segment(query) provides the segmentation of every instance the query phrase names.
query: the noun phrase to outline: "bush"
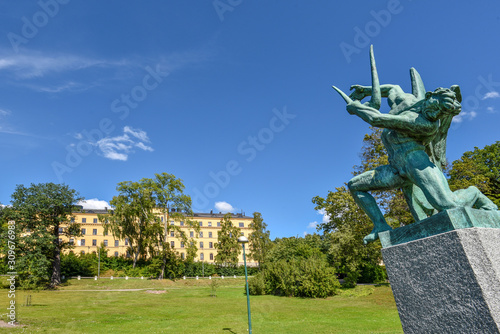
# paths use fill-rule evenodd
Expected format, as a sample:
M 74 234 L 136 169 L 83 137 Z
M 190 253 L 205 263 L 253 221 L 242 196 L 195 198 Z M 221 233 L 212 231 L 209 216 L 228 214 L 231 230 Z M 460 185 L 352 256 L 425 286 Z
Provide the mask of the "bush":
M 361 267 L 360 277 L 358 279 L 358 283 L 378 283 L 385 282 L 387 279 L 387 274 L 385 268 L 385 266 L 375 265 L 367 263 L 367 264 Z
M 335 294 L 340 285 L 336 277 L 335 271 L 326 261 L 323 257 L 315 257 L 307 259 L 291 259 L 290 261 L 282 260 L 270 263 L 266 267 L 264 272 L 265 292 L 269 294 L 284 296 L 319 298 L 324 298 Z M 255 285 L 258 284 L 256 280 Z
M 258 273 L 258 274 L 248 279 L 249 293 L 251 295 L 264 295 L 265 293 L 265 281 L 263 273 Z M 246 292 L 246 286 L 245 288 L 245 294 Z

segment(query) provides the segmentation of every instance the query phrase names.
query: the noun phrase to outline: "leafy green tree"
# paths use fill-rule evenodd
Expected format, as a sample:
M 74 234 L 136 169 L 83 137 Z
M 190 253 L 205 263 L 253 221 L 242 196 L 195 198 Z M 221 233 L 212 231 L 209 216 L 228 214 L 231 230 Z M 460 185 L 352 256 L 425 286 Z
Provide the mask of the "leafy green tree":
M 486 146 L 482 149 L 475 147 L 473 151 L 468 151 L 463 154 L 461 158 L 453 162 L 451 170 L 449 172 L 450 177 L 449 182 L 451 190 L 463 189 L 472 186 L 476 186 L 500 208 L 500 140 L 493 144 Z
M 267 230 L 267 224 L 263 220 L 261 213 L 255 211 L 254 217 L 250 225 L 251 231 L 249 237 L 249 248 L 250 252 L 248 255 L 250 259 L 257 261 L 260 269 L 262 264 L 265 260 L 267 254 L 272 245 L 270 238 L 270 231 Z
M 167 263 L 174 264 L 178 262 L 176 259 L 177 255 L 171 248 L 168 239 L 171 232 L 174 232 L 181 240 L 184 244 L 188 244 L 188 259 L 192 258 L 193 246 L 195 255 L 197 250 L 194 242 L 190 241 L 186 235 L 181 232 L 179 225 L 172 225 L 168 222 L 172 220 L 177 222 L 184 221 L 185 225 L 190 226 L 194 229 L 199 228 L 196 224 L 186 217 L 192 216 L 191 204 L 192 202 L 190 196 L 183 193 L 185 187 L 181 179 L 176 178 L 173 174 L 162 173 L 156 174 L 154 179 L 142 179 L 141 182 L 147 187 L 153 188 L 153 195 L 155 199 L 157 208 L 161 210 L 163 217 L 163 234 L 158 235 L 158 240 L 159 256 L 162 262 L 161 271 L 159 277 L 161 280 L 165 275 Z M 174 268 L 168 269 L 171 273 Z
M 18 185 L 11 197 L 12 206 L 7 209 L 3 219 L 14 220 L 17 232 L 16 251 L 17 271 L 23 286 L 30 288 L 40 287 L 48 283 L 51 288 L 61 284 L 61 252 L 65 249 L 73 248 L 69 241 L 65 241 L 60 237 L 65 236 L 69 239 L 80 235 L 80 225 L 71 221 L 71 214 L 77 203 L 82 199 L 75 190 L 71 189 L 66 185 L 50 183 L 33 184 L 29 187 Z
M 134 269 L 139 258 L 145 259 L 148 250 L 154 251 L 156 236 L 163 234 L 163 231 L 154 212 L 156 205 L 153 189 L 143 182 L 137 182 L 125 181 L 118 184 L 117 189 L 120 195 L 114 196 L 110 203 L 114 209 L 111 215 L 100 215 L 99 219 L 103 222 L 106 233 L 110 230 L 115 238 L 124 239 L 128 239 L 129 246 L 127 251 L 133 255 L 133 267 Z
M 238 263 L 238 257 L 241 252 L 241 247 L 238 243 L 238 237 L 240 236 L 241 232 L 240 228 L 232 225 L 231 218 L 231 213 L 226 213 L 221 221 L 221 228 L 218 232 L 218 242 L 214 245 L 217 250 L 217 254 L 214 260 L 218 265 L 223 266 L 236 267 Z

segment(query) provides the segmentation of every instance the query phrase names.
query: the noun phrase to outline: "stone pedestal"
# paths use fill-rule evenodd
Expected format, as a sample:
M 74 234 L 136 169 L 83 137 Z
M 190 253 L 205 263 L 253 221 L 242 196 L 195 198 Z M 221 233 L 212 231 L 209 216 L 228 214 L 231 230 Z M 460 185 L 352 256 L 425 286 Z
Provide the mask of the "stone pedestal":
M 471 209 L 456 209 L 443 212 L 419 223 L 395 230 L 382 233 L 380 237 L 383 247 L 382 253 L 402 324 L 405 333 L 500 333 L 500 218 L 497 212 L 488 212 Z M 420 239 L 413 240 L 415 235 L 411 230 L 416 231 Z

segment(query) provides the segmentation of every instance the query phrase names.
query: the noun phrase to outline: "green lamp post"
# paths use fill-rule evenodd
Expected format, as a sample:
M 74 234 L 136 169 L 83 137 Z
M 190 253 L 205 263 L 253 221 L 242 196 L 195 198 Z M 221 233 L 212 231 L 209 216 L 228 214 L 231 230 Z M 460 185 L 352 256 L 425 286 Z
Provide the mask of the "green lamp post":
M 246 290 L 247 298 L 247 304 L 248 318 L 249 334 L 252 334 L 251 317 L 250 305 L 249 294 L 248 278 L 246 261 L 245 248 L 245 244 L 248 243 L 248 239 L 244 236 L 240 236 L 237 241 L 242 244 L 243 250 L 243 255 L 245 271 Z

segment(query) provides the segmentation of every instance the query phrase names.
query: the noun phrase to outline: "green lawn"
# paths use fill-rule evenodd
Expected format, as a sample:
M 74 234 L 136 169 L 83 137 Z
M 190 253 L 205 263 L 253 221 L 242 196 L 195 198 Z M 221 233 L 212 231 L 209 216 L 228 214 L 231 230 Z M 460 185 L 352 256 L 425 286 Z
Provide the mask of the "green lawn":
M 79 280 L 74 279 L 57 291 L 30 292 L 17 290 L 16 297 L 18 319 L 26 328 L 6 329 L 0 327 L 0 332 L 25 333 L 234 333 L 247 333 L 247 313 L 243 279 L 229 279 L 219 280 L 220 285 L 217 290 L 217 297 L 211 297 L 210 280 L 151 281 L 147 280 Z M 390 287 L 386 286 L 359 286 L 354 290 L 343 290 L 341 294 L 327 299 L 308 299 L 267 296 L 251 296 L 251 304 L 253 333 L 403 333 Z M 8 301 L 7 290 L 0 290 L 0 309 L 6 311 Z M 133 291 L 109 291 L 118 289 L 150 289 L 167 291 L 160 294 L 149 293 L 145 290 Z M 27 294 L 31 294 L 32 306 L 23 306 Z M 4 311 L 0 311 L 0 320 L 8 321 Z M 82 291 L 78 290 L 99 290 L 95 291 Z

